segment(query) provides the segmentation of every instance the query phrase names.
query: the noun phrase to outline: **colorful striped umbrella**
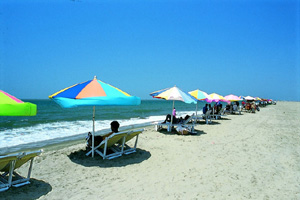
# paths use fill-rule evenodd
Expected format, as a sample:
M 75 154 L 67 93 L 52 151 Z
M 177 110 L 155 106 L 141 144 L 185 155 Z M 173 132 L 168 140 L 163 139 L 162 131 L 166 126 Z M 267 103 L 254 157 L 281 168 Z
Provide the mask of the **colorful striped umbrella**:
M 48 97 L 53 100 L 57 103 L 64 108 L 69 108 L 81 106 L 93 106 L 93 120 L 92 149 L 87 155 L 91 153 L 94 158 L 94 146 L 95 124 L 95 106 L 119 106 L 134 105 L 138 105 L 141 103 L 141 99 L 138 97 L 129 95 L 129 94 L 113 86 L 103 82 L 99 80 L 95 76 L 93 80 L 91 80 L 68 87 L 53 94 Z
M 1 90 L 0 91 L 0 116 L 35 116 L 37 112 L 37 106 L 34 104 L 26 102 L 24 102 L 9 94 Z
M 142 102 L 139 97 L 131 96 L 127 93 L 113 86 L 103 82 L 94 77 L 94 79 L 81 83 L 71 86 L 53 94 L 48 97 L 52 99 L 62 107 L 67 108 L 82 106 L 92 106 L 121 105 L 138 105 Z

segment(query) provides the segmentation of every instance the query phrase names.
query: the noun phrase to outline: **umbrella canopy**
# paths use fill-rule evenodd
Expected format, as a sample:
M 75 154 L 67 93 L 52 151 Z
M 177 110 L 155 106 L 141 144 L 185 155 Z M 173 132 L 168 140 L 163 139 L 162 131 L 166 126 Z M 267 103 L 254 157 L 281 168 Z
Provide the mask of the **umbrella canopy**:
M 255 98 L 250 96 L 247 96 L 243 98 L 246 100 L 250 100 L 248 101 L 255 100 Z
M 37 112 L 37 106 L 34 104 L 26 102 L 24 102 L 9 94 L 1 90 L 0 91 L 0 116 L 35 116 Z
M 191 91 L 190 90 L 189 94 L 198 100 L 204 100 L 210 97 L 209 96 L 206 92 L 205 92 L 198 89 L 197 90 Z
M 151 96 L 154 98 L 169 100 L 173 100 L 173 104 L 172 111 L 174 108 L 175 100 L 178 101 L 180 101 L 191 104 L 192 103 L 196 104 L 197 102 L 190 96 L 178 88 L 178 87 L 175 86 L 171 88 L 164 89 L 150 93 L 150 97 Z M 168 131 L 171 131 L 171 125 L 172 125 L 173 121 L 173 115 L 171 115 L 171 124 L 169 127 L 168 125 Z
M 207 98 L 207 102 L 211 103 L 212 102 L 217 102 L 221 101 L 226 102 L 228 103 L 229 101 L 222 96 L 216 93 L 212 93 L 211 95 L 210 93 L 208 100 Z
M 187 103 L 192 103 L 196 104 L 197 103 L 194 99 L 184 92 L 177 87 L 175 85 L 174 87 L 161 90 L 150 93 L 150 97 L 151 96 L 154 98 L 164 99 L 167 100 L 171 100 L 176 101 L 174 100 L 181 101 Z
M 199 101 L 203 100 L 207 100 L 210 99 L 209 95 L 205 92 L 198 89 L 197 90 L 191 91 L 188 93 Z M 198 107 L 198 103 L 197 101 L 196 110 L 196 117 L 197 115 Z
M 103 82 L 94 77 L 94 79 L 81 83 L 71 86 L 53 94 L 48 97 L 52 99 L 62 107 L 67 108 L 82 106 L 94 106 L 117 105 L 138 105 L 142 102 L 139 97 L 131 96 L 127 93 L 113 86 Z
M 141 103 L 141 99 L 138 97 L 129 95 L 129 94 L 113 86 L 103 82 L 99 80 L 95 76 L 93 80 L 91 80 L 68 87 L 53 94 L 48 97 L 53 100 L 57 103 L 64 108 L 69 108 L 81 106 L 93 106 L 93 118 L 92 151 L 92 156 L 94 156 L 94 146 L 95 124 L 95 106 L 119 106 L 134 105 L 138 105 Z
M 242 99 L 235 95 L 231 95 L 233 94 L 229 95 L 228 95 L 224 97 L 226 100 L 231 101 L 241 101 Z

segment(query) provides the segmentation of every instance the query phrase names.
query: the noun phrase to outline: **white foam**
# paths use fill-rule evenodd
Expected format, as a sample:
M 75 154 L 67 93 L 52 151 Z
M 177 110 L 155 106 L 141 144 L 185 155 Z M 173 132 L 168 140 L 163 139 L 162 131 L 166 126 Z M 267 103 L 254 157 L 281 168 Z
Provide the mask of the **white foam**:
M 11 129 L 6 130 L 0 133 L 0 148 L 4 148 L 19 145 L 30 143 L 37 142 L 59 138 L 61 138 L 79 135 L 90 132 L 92 132 L 93 122 L 91 121 L 74 121 L 72 122 L 62 122 L 48 123 L 36 125 L 31 127 L 27 127 Z M 165 116 L 153 116 L 143 119 L 138 118 L 134 118 L 127 120 L 118 120 L 122 128 L 123 127 L 130 126 L 134 127 L 135 125 L 148 124 L 155 121 L 159 121 L 164 120 Z M 105 129 L 109 129 L 110 127 L 111 120 L 105 120 L 101 121 L 95 121 L 95 130 L 100 131 Z
M 31 127 L 27 127 L 11 129 L 6 130 L 0 133 L 0 149 L 9 147 L 31 143 L 36 143 L 44 141 L 62 138 L 60 139 L 62 140 L 67 137 L 84 135 L 92 131 L 93 123 L 92 121 L 73 121 L 69 122 L 62 122 L 48 123 L 36 125 Z M 166 116 L 159 115 L 161 116 L 152 116 L 145 118 L 135 118 L 123 120 L 117 120 L 120 124 L 121 128 L 119 129 L 121 130 L 125 128 L 134 128 L 143 125 L 148 125 L 154 122 L 166 120 L 165 119 Z M 98 133 L 102 130 L 110 128 L 110 124 L 112 120 L 104 120 L 100 121 L 95 121 L 95 129 Z M 186 115 L 191 115 L 194 113 L 190 111 L 188 112 L 178 112 L 177 115 L 183 117 Z

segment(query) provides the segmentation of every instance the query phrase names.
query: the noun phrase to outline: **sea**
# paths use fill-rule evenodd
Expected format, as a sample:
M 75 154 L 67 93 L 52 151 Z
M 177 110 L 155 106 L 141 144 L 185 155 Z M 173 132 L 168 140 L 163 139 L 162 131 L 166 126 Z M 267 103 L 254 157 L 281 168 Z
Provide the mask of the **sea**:
M 84 142 L 88 132 L 92 132 L 93 128 L 93 106 L 70 108 L 63 108 L 51 100 L 41 100 L 29 99 L 23 101 L 33 103 L 37 105 L 37 115 L 28 117 L 6 117 L 0 116 L 0 155 L 27 149 L 41 148 L 45 146 L 71 141 L 80 140 Z M 120 131 L 128 129 L 132 129 L 139 128 L 151 125 L 155 122 L 164 121 L 167 114 L 172 114 L 173 101 L 155 99 L 151 100 L 142 100 L 140 105 L 136 106 L 95 106 L 95 125 L 96 135 L 101 133 L 110 131 L 110 123 L 115 120 L 120 123 Z M 176 112 L 178 117 L 182 116 L 191 115 L 198 109 L 198 113 L 202 113 L 202 108 L 206 102 L 198 102 L 198 104 L 189 104 L 179 101 L 175 101 Z

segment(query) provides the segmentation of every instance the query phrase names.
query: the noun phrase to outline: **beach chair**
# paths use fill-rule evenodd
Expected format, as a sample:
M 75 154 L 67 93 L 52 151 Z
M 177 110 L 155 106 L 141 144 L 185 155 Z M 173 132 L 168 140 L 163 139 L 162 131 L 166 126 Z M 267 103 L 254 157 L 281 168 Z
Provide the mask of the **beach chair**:
M 218 119 L 225 115 L 226 109 L 225 107 L 221 109 L 218 113 L 219 114 L 213 115 L 217 118 L 215 119 Z
M 194 123 L 193 119 L 195 115 L 193 113 L 187 120 L 183 120 L 185 121 L 181 123 L 173 123 L 173 124 L 169 122 L 164 123 L 160 123 L 156 122 L 155 125 L 155 130 L 158 131 L 162 129 L 164 127 L 162 126 L 167 126 L 167 131 L 170 132 L 171 132 L 173 125 L 174 127 L 179 126 L 181 126 L 189 128 L 189 129 L 192 133 L 194 130 Z M 189 122 L 192 122 L 192 125 L 188 125 Z
M 15 187 L 19 187 L 28 184 L 30 184 L 30 178 L 32 170 L 33 165 L 33 161 L 35 157 L 41 154 L 43 150 L 37 150 L 39 151 L 28 152 L 24 152 L 18 155 L 13 167 L 13 171 L 11 171 L 11 166 L 7 166 L 2 170 L 6 172 L 5 174 L 9 173 L 8 183 L 10 180 L 11 182 L 11 186 Z M 15 171 L 17 169 L 24 165 L 24 164 L 28 162 L 30 162 L 28 172 L 26 177 L 22 176 Z
M 235 108 L 237 109 L 235 111 L 234 108 L 232 112 L 235 114 L 237 114 L 241 115 L 242 108 L 243 107 L 239 106 Z
M 203 118 L 206 122 L 206 124 L 212 123 L 211 116 L 211 112 L 213 111 L 209 110 L 208 110 L 204 116 L 203 114 Z
M 123 145 L 122 142 L 120 139 L 118 142 L 119 145 L 117 146 L 117 150 L 122 152 L 122 153 L 128 155 L 126 154 L 130 154 L 136 152 L 136 148 L 138 140 L 139 134 L 143 132 L 145 130 L 143 129 L 138 129 L 140 130 L 136 130 L 130 131 L 128 132 L 126 138 L 125 136 L 125 141 Z M 129 141 L 134 138 L 136 138 L 135 141 L 134 145 L 135 146 L 131 147 L 128 145 L 128 141 Z M 123 152 L 122 151 L 122 144 L 123 146 Z
M 127 137 L 127 132 L 117 132 L 119 133 L 114 133 L 111 135 L 105 138 L 99 145 L 94 148 L 94 151 L 100 155 L 103 159 L 112 159 L 117 157 L 122 156 L 125 140 L 126 135 Z M 121 139 L 122 143 L 121 151 L 117 151 L 115 147 L 116 145 Z M 91 150 L 86 154 L 87 156 L 92 153 L 92 150 Z M 108 154 L 108 150 L 110 150 L 114 152 L 109 154 Z
M 0 176 L 0 192 L 8 190 L 10 186 L 11 186 L 13 169 L 16 161 L 18 157 L 18 154 L 12 154 L 14 155 L 10 155 L 0 156 L 0 171 L 5 173 L 1 173 Z M 8 168 L 8 172 L 7 170 Z M 8 178 L 7 176 L 8 174 Z

